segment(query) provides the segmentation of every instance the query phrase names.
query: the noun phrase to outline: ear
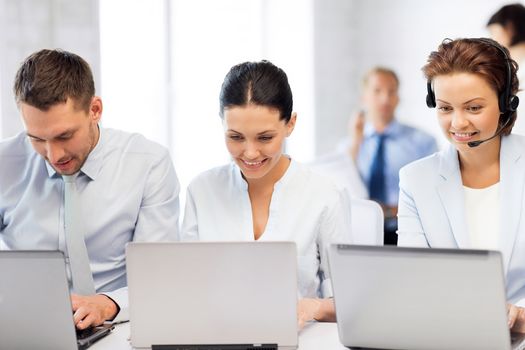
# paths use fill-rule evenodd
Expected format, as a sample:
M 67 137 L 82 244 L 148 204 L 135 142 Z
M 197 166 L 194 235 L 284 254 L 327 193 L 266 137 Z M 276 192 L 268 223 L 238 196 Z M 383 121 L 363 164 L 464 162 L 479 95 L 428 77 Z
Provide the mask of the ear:
M 287 132 L 286 137 L 290 136 L 293 131 L 294 130 L 297 117 L 297 113 L 295 112 L 293 112 L 290 119 L 286 125 L 287 129 Z
M 92 99 L 90 106 L 89 115 L 93 122 L 98 123 L 100 120 L 102 115 L 103 107 L 102 101 L 100 97 L 96 96 L 95 95 Z

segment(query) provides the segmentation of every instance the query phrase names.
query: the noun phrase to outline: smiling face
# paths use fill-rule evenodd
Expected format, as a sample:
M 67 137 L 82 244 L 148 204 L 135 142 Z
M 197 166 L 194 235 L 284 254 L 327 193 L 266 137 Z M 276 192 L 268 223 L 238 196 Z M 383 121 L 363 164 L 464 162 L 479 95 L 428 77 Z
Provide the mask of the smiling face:
M 469 150 L 481 149 L 489 147 L 499 147 L 499 137 L 489 141 L 475 148 L 470 148 L 467 142 L 487 139 L 497 133 L 500 116 L 497 93 L 481 76 L 470 73 L 454 73 L 446 75 L 438 75 L 433 80 L 433 87 L 436 98 L 438 118 L 443 132 L 450 142 L 461 152 L 469 152 Z
M 295 113 L 288 123 L 280 118 L 280 114 L 277 109 L 251 104 L 244 106 L 236 106 L 225 109 L 223 123 L 227 148 L 231 156 L 240 169 L 247 181 L 272 177 L 281 171 L 283 166 L 287 161 L 282 155 L 285 140 L 293 130 L 296 118 Z
M 73 100 L 69 99 L 64 103 L 55 104 L 45 111 L 24 103 L 20 103 L 20 110 L 27 134 L 35 151 L 45 158 L 52 167 L 61 175 L 72 175 L 79 171 L 98 141 L 99 133 L 97 124 L 100 119 L 102 110 L 102 103 L 98 97 L 94 97 L 89 111 L 77 108 Z

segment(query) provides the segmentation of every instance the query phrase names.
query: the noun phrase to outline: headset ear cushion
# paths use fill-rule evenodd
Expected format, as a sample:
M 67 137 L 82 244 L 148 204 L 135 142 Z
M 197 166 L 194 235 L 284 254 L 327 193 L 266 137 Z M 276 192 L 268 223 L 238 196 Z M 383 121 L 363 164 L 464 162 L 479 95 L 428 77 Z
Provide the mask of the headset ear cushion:
M 429 108 L 435 108 L 436 106 L 435 100 L 433 95 L 429 94 L 427 94 L 426 99 L 426 103 Z
M 512 112 L 516 111 L 519 105 L 519 97 L 515 95 L 512 95 L 509 97 L 508 110 Z
M 427 90 L 426 103 L 429 108 L 434 108 L 436 107 L 436 103 L 434 93 L 433 93 L 430 81 L 428 82 L 427 83 Z

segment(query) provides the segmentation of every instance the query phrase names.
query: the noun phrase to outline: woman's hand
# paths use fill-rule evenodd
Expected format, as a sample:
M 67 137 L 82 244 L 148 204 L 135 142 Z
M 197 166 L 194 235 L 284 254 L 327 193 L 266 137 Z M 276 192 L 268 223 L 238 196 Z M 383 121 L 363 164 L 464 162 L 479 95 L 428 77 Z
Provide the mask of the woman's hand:
M 306 298 L 298 300 L 297 311 L 298 325 L 299 331 L 305 326 L 306 322 L 315 320 L 320 321 L 335 322 L 335 308 L 332 297 L 328 299 L 310 298 Z
M 511 304 L 507 304 L 508 320 L 508 324 L 511 331 L 521 333 L 525 333 L 525 308 L 519 307 L 515 305 Z

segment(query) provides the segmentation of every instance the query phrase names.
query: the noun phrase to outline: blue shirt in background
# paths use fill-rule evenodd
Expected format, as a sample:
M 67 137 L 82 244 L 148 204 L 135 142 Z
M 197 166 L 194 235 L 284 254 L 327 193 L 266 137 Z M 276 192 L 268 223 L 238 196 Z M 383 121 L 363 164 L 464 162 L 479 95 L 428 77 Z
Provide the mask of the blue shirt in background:
M 407 164 L 436 152 L 437 146 L 435 139 L 429 134 L 413 127 L 400 123 L 394 120 L 388 126 L 383 133 L 386 137 L 384 141 L 386 197 L 386 205 L 391 206 L 397 206 L 399 194 L 399 170 Z M 372 162 L 377 150 L 379 139 L 379 135 L 370 123 L 366 123 L 364 130 L 364 138 L 359 151 L 357 161 L 356 160 L 358 170 L 365 184 L 369 184 Z

